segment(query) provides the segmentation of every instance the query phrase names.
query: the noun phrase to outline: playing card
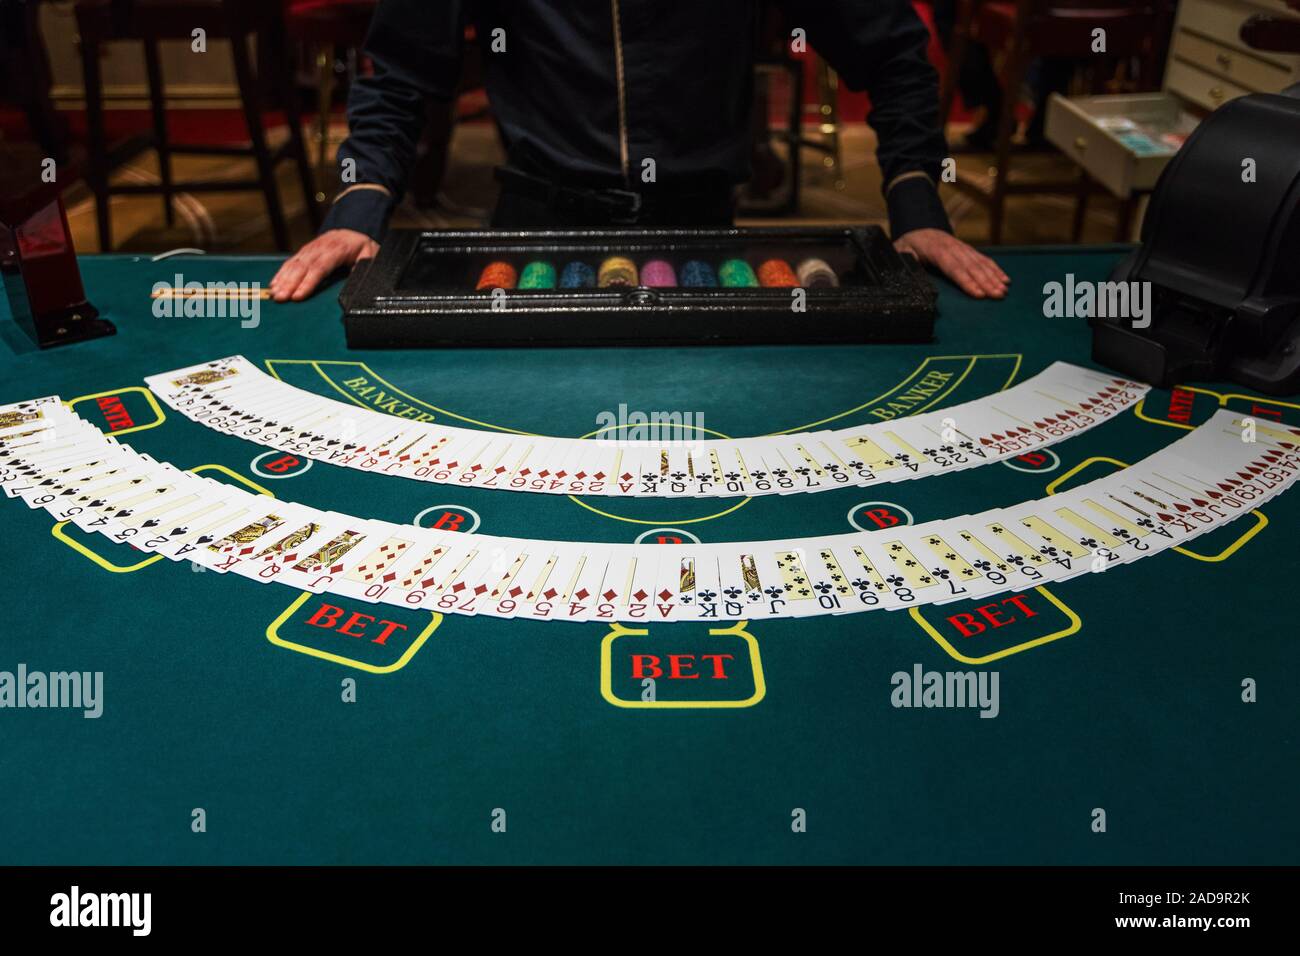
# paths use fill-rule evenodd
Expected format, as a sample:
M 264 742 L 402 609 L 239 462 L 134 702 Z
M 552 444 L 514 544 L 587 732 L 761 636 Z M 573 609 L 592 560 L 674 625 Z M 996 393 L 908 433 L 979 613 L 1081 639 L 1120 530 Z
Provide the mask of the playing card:
M 579 542 L 554 542 L 551 546 L 552 555 L 530 585 L 525 598 L 526 607 L 522 613 L 535 620 L 565 620 L 567 615 L 569 597 L 577 590 L 577 579 L 589 563 L 589 551 L 600 546 Z
M 583 544 L 584 558 L 568 581 L 560 600 L 562 606 L 555 620 L 584 621 L 592 618 L 608 568 L 617 550 L 632 547 L 628 545 L 593 544 Z
M 535 540 L 520 541 L 521 548 L 489 583 L 490 587 L 480 604 L 480 613 L 503 618 L 514 618 L 527 606 L 525 600 L 528 584 L 543 572 L 553 560 L 552 550 L 549 543 Z
M 384 574 L 381 585 L 367 589 L 367 595 L 385 603 L 400 607 L 419 607 L 457 566 L 459 553 L 473 548 L 472 536 L 439 529 L 403 528 L 400 536 L 410 535 L 412 543 Z
M 9 495 L 112 540 L 253 580 L 449 613 L 587 621 L 741 620 L 804 616 L 967 600 L 1114 567 L 1190 540 L 1256 508 L 1292 485 L 1300 472 L 1300 431 L 1222 411 L 1180 440 L 1134 465 L 1042 499 L 967 516 L 850 535 L 713 545 L 563 543 L 458 534 L 321 511 L 184 472 L 90 429 L 70 427 L 77 420 L 54 400 L 0 408 L 0 473 Z M 866 461 L 841 459 L 832 435 L 756 440 L 720 451 L 718 445 L 662 446 L 628 459 L 613 445 L 599 447 L 609 465 L 658 469 L 657 483 L 681 481 L 695 491 L 734 480 L 775 494 L 835 482 L 835 471 L 869 470 Z M 585 482 L 595 449 L 579 442 L 473 432 L 441 444 L 431 431 L 385 420 L 360 437 L 375 460 L 430 452 L 428 464 L 453 449 L 440 464 L 480 486 L 485 473 L 529 472 L 552 493 L 572 493 L 574 479 Z M 1067 372 L 1056 382 L 1035 381 L 1040 408 L 1075 406 L 1037 416 L 1021 430 L 1008 432 L 998 407 L 983 407 L 969 418 L 985 455 L 1005 454 L 995 443 L 1056 428 L 1061 432 L 1126 409 L 1137 392 L 1121 380 Z M 916 418 L 879 427 L 854 447 L 878 466 L 921 474 L 950 467 L 940 458 L 969 449 L 927 442 Z M 232 389 L 226 376 L 206 386 Z

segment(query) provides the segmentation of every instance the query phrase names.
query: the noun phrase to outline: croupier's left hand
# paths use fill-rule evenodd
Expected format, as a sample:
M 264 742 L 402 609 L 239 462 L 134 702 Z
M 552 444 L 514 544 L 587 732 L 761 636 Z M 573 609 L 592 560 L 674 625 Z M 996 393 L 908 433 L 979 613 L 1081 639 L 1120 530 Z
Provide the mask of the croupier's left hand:
M 923 228 L 904 233 L 893 243 L 898 251 L 912 253 L 923 264 L 937 269 L 972 298 L 1004 298 L 1010 280 L 1006 273 L 990 258 L 949 233 L 939 229 Z

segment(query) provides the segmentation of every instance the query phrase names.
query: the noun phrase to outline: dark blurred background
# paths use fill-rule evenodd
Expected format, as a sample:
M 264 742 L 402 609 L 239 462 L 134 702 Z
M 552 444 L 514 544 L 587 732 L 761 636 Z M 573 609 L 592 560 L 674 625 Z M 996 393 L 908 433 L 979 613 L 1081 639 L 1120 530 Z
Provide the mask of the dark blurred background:
M 352 78 L 369 68 L 361 49 L 374 2 L 361 0 L 0 0 L 0 175 L 12 191 L 32 172 L 31 157 L 58 157 L 59 180 L 78 251 L 157 251 L 180 247 L 259 253 L 296 246 L 312 235 L 316 214 L 337 188 L 332 155 L 346 132 L 344 105 Z M 1151 181 L 1201 115 L 1226 100 L 1256 89 L 1276 90 L 1296 81 L 1297 56 L 1251 39 L 1289 16 L 1284 0 L 1152 0 L 1129 4 L 1113 0 L 917 0 L 915 7 L 932 32 L 930 55 L 944 80 L 949 142 L 959 176 L 940 190 L 959 236 L 975 243 L 1103 242 L 1134 235 Z M 766 9 L 758 19 L 752 181 L 741 191 L 741 223 L 885 222 L 866 96 L 846 90 L 814 50 L 790 52 L 790 25 Z M 481 85 L 481 60 L 471 42 L 454 107 L 431 109 L 420 161 L 394 225 L 483 226 L 497 194 L 491 169 L 503 160 L 492 115 Z M 1099 23 L 1107 32 L 1107 53 L 1079 49 L 1077 37 Z M 194 52 L 193 24 L 205 23 L 206 52 Z M 1051 105 L 1055 93 L 1081 106 Z

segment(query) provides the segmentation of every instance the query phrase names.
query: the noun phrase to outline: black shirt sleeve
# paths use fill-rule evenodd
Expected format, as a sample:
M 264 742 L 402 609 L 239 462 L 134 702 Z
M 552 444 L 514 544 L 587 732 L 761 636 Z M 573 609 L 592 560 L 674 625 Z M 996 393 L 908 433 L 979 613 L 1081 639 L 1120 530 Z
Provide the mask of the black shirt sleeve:
M 329 209 L 321 229 L 349 228 L 380 239 L 394 206 L 400 199 L 415 158 L 426 115 L 426 100 L 451 101 L 459 79 L 466 4 L 463 0 L 381 0 L 374 12 L 363 51 L 373 64 L 373 75 L 358 78 L 351 90 L 348 103 L 349 135 L 339 149 L 337 162 L 343 190 L 354 183 L 378 184 L 386 190 L 362 189 L 351 191 Z
M 805 27 L 809 44 L 825 58 L 851 90 L 868 92 L 872 108 L 867 120 L 878 136 L 878 160 L 882 170 L 892 232 L 896 236 L 913 229 L 928 227 L 951 231 L 951 225 L 935 188 L 947 147 L 939 116 L 937 74 L 926 55 L 930 34 L 908 0 L 838 0 L 814 3 L 780 0 L 791 28 Z

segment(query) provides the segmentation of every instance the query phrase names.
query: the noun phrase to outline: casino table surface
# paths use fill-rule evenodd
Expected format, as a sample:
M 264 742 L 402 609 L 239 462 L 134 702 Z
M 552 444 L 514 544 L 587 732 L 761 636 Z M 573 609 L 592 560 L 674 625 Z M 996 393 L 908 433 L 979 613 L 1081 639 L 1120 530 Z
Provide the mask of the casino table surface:
M 528 863 L 1241 864 L 1298 862 L 1297 649 L 1293 603 L 1300 494 L 1290 493 L 1179 551 L 1025 593 L 1018 602 L 729 625 L 650 625 L 643 629 L 449 616 L 344 601 L 204 572 L 82 534 L 16 502 L 0 502 L 3 557 L 0 670 L 103 672 L 104 714 L 95 720 L 70 710 L 0 709 L 0 862 L 14 864 Z M 855 424 L 937 408 L 1001 390 L 1059 359 L 1091 365 L 1086 323 L 1042 317 L 1044 282 L 1105 278 L 1121 247 L 997 249 L 1013 287 L 1005 302 L 974 302 L 945 285 L 933 344 L 888 346 L 396 351 L 348 351 L 334 288 L 301 305 L 264 303 L 255 329 L 230 318 L 155 318 L 149 292 L 157 281 L 269 281 L 277 258 L 84 256 L 87 295 L 119 327 L 117 336 L 39 353 L 5 319 L 0 350 L 0 402 L 57 393 L 87 419 L 151 456 L 278 497 L 366 517 L 552 540 L 748 540 L 831 533 L 959 515 L 1040 497 L 1143 458 L 1223 406 L 1296 423 L 1300 406 L 1217 384 L 1153 391 L 1137 409 L 1037 456 L 913 482 L 762 499 L 617 501 L 462 489 L 291 461 L 163 410 L 142 385 L 145 375 L 239 352 L 295 386 L 395 414 L 422 414 L 457 425 L 571 436 L 592 433 L 601 413 L 679 411 L 710 433 L 736 437 Z M 996 672 L 1000 710 L 893 707 L 894 673 Z M 635 669 L 657 659 L 663 672 L 649 695 Z

